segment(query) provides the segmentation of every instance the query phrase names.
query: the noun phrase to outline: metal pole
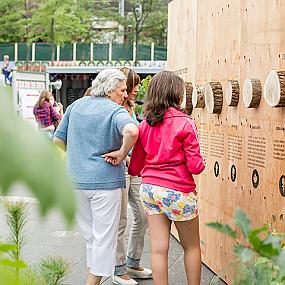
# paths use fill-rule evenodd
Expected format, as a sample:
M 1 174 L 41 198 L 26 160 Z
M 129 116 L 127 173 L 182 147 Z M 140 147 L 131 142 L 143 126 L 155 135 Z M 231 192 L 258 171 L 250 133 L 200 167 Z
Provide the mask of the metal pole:
M 136 48 L 136 42 L 133 42 L 133 62 L 135 63 L 137 59 L 136 58 L 136 50 L 137 46 Z
M 18 60 L 18 43 L 15 43 L 14 48 L 14 61 L 17 62 Z
M 76 59 L 76 43 L 73 43 L 73 60 L 75 63 Z
M 112 42 L 109 42 L 109 62 L 113 61 L 112 60 Z
M 154 59 L 154 44 L 152 41 L 151 46 L 151 60 L 153 63 Z
M 90 44 L 90 61 L 92 62 L 94 59 L 94 47 L 93 49 L 94 45 L 92 41 Z
M 120 15 L 124 17 L 125 7 L 125 0 L 118 0 L 120 1 L 119 4 L 119 11 Z
M 60 45 L 57 45 L 57 62 L 61 61 L 60 60 Z
M 36 54 L 35 47 L 35 43 L 32 43 L 32 62 L 35 62 Z

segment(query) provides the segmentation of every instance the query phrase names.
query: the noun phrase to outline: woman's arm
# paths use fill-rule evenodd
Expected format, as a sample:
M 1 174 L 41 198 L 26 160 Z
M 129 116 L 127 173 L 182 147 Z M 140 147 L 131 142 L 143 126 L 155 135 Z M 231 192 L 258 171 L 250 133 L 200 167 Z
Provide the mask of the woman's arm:
M 120 164 L 126 157 L 131 148 L 133 147 L 138 137 L 138 130 L 137 126 L 133 123 L 129 123 L 124 126 L 122 133 L 123 137 L 123 142 L 121 147 L 119 150 L 108 153 L 102 155 L 108 163 L 110 163 L 115 166 Z
M 58 147 L 64 151 L 66 151 L 66 143 L 65 141 L 60 139 L 56 137 L 53 138 L 53 143 Z

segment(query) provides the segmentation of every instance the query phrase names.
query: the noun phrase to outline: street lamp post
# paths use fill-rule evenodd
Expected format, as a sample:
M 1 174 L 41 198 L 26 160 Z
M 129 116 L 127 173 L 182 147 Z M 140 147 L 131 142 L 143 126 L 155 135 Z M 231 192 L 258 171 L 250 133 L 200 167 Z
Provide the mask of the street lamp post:
M 137 66 L 138 60 L 137 61 L 138 53 L 138 43 L 140 24 L 142 17 L 142 13 L 143 13 L 142 9 L 142 5 L 139 3 L 138 2 L 134 9 L 135 19 L 135 23 L 136 21 L 135 28 L 135 54 L 134 65 Z

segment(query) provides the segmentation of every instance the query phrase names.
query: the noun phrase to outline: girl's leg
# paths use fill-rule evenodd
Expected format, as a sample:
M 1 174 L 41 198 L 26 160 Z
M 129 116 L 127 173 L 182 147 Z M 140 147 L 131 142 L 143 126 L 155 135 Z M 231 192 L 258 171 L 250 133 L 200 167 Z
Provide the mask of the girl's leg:
M 149 228 L 151 245 L 151 261 L 152 269 L 153 273 L 154 285 L 168 285 L 168 255 L 170 234 L 170 230 L 171 222 L 165 214 L 161 214 L 148 215 Z
M 201 273 L 201 251 L 200 247 L 199 226 L 199 218 L 197 217 L 192 220 L 188 221 L 175 222 L 176 228 L 177 228 L 181 244 L 184 250 L 184 262 L 187 278 L 188 285 L 200 285 Z

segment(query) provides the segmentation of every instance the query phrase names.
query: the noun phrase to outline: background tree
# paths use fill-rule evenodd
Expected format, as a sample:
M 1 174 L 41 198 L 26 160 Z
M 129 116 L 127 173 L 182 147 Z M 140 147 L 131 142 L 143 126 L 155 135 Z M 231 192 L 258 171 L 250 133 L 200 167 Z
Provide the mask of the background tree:
M 149 44 L 153 42 L 157 45 L 165 46 L 167 38 L 167 18 L 168 4 L 170 0 L 124 0 L 125 8 L 125 12 L 124 16 L 120 15 L 118 9 L 112 9 L 112 2 L 102 0 L 97 4 L 97 8 L 100 12 L 100 18 L 116 21 L 120 25 L 124 27 L 122 31 L 125 43 L 135 42 L 137 48 L 136 51 L 136 62 L 138 58 L 138 49 L 139 43 Z
M 31 21 L 31 29 L 29 37 L 32 41 L 39 42 L 37 41 L 47 42 L 52 45 L 52 61 L 54 60 L 55 54 L 55 45 L 74 42 L 91 40 L 92 35 L 90 35 L 92 10 L 85 10 L 83 5 L 85 1 L 81 0 L 76 1 L 72 0 L 42 0 L 36 9 L 33 10 Z
M 25 0 L 15 0 L 13 1 L 9 0 L 0 0 L 0 16 L 1 14 L 0 21 L 0 42 L 5 43 L 22 42 L 24 38 L 26 33 L 25 28 L 27 25 L 27 21 L 25 17 Z

